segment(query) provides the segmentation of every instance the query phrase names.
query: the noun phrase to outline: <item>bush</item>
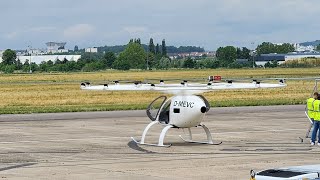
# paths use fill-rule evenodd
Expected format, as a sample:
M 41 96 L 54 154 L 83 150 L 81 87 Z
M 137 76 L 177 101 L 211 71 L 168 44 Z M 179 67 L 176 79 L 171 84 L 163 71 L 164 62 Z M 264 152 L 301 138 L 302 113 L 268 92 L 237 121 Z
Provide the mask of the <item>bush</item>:
M 166 69 L 170 68 L 170 59 L 166 58 L 167 57 L 162 57 L 159 61 L 157 67 L 159 69 Z
M 229 63 L 228 68 L 234 69 L 238 69 L 243 67 L 243 65 L 237 62 L 234 62 L 230 64 Z
M 271 62 L 267 62 L 264 66 L 266 68 L 273 68 L 278 67 L 278 62 L 275 60 L 274 60 L 270 63 Z
M 187 68 L 194 68 L 195 66 L 195 61 L 189 57 L 190 58 L 187 58 L 184 62 L 184 66 L 182 67 Z
M 89 63 L 85 65 L 82 69 L 82 71 L 89 72 L 100 70 L 103 66 L 101 63 L 97 62 L 91 62 L 93 63 Z
M 114 69 L 123 70 L 129 70 L 130 68 L 130 63 L 127 61 L 123 61 L 119 59 L 118 60 L 114 62 L 112 66 Z
M 2 67 L 4 68 L 3 69 L 4 73 L 9 74 L 9 73 L 13 73 L 16 67 L 15 65 L 6 65 Z
M 204 68 L 208 68 L 212 69 L 219 68 L 220 66 L 220 62 L 218 60 L 211 58 L 207 58 L 203 60 L 201 60 L 201 61 L 204 67 Z
M 307 68 L 316 67 L 320 67 L 320 59 L 318 58 L 302 58 L 304 59 L 294 60 L 289 60 L 280 65 L 281 67 L 290 68 Z

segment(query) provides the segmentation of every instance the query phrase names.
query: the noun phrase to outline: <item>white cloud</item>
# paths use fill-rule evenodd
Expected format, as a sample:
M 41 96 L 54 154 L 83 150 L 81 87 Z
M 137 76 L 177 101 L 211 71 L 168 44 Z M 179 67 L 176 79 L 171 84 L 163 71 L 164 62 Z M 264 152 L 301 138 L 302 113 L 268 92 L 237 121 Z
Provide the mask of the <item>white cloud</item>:
M 30 36 L 30 33 L 37 33 L 37 35 L 39 35 L 38 33 L 51 33 L 57 31 L 57 28 L 53 27 L 41 26 L 42 27 L 37 27 L 23 28 L 19 28 L 19 30 L 16 30 L 5 34 L 4 37 L 8 39 L 14 39 L 19 37 L 20 36 L 24 36 L 29 34 Z
M 5 38 L 8 39 L 14 39 L 18 37 L 19 33 L 16 31 L 12 32 L 11 32 L 4 35 Z
M 33 27 L 29 29 L 29 31 L 34 32 L 43 33 L 56 31 L 59 30 L 55 27 L 47 26 L 42 26 L 38 27 Z
M 95 27 L 93 25 L 87 24 L 78 24 L 68 27 L 63 31 L 63 35 L 67 38 L 74 39 L 78 39 L 86 37 L 93 34 L 95 30 Z

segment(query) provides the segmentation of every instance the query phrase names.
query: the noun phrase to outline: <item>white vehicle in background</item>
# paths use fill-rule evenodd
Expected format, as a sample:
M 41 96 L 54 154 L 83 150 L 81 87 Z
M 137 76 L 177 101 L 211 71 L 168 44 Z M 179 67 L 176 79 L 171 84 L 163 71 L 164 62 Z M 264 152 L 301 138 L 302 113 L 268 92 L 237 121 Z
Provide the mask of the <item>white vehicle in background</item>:
M 251 180 L 320 180 L 320 164 L 316 164 L 318 165 L 313 165 L 295 166 L 283 168 L 269 169 L 261 171 L 256 173 L 255 173 L 252 169 L 250 173 L 251 177 Z

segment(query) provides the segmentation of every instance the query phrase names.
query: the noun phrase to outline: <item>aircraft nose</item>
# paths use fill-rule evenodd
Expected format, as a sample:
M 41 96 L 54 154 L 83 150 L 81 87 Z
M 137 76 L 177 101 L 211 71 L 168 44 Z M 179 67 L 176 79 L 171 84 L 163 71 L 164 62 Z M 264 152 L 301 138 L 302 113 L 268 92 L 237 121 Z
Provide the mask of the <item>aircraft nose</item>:
M 203 114 L 204 113 L 208 110 L 207 109 L 204 105 L 203 108 L 202 106 L 200 110 Z

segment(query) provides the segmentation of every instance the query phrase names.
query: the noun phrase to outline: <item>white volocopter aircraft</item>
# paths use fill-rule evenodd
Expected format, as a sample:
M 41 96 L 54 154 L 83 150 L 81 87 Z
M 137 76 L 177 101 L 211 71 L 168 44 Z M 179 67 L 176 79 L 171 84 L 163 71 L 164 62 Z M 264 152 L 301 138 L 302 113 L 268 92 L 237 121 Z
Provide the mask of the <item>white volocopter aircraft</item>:
M 294 166 L 290 167 L 282 168 L 270 169 L 264 170 L 257 173 L 255 173 L 252 169 L 250 173 L 251 179 L 252 180 L 320 180 L 320 163 L 315 165 Z
M 262 83 L 256 80 L 249 83 L 238 83 L 228 80 L 225 82 L 221 82 L 221 76 L 210 76 L 207 84 L 196 83 L 190 84 L 186 81 L 184 81 L 179 84 L 166 84 L 161 79 L 159 84 L 153 84 L 137 82 L 129 84 L 120 84 L 119 81 L 114 81 L 114 85 L 106 84 L 93 86 L 88 82 L 81 83 L 81 89 L 86 90 L 122 91 L 157 91 L 169 94 L 173 94 L 173 96 L 169 98 L 165 96 L 161 96 L 155 99 L 147 108 L 147 115 L 151 120 L 151 121 L 144 130 L 140 142 L 132 138 L 136 143 L 147 145 L 163 146 L 167 147 L 171 145 L 164 145 L 164 138 L 167 131 L 171 128 L 179 128 L 188 130 L 188 134 L 187 138 L 180 136 L 182 140 L 187 142 L 209 144 L 221 144 L 221 142 L 217 143 L 213 142 L 211 134 L 209 130 L 202 122 L 206 113 L 210 110 L 210 104 L 203 96 L 195 94 L 198 94 L 211 91 L 231 89 L 246 89 L 269 88 L 276 88 L 285 87 L 286 85 L 283 79 L 280 79 L 278 84 Z M 164 126 L 159 138 L 158 144 L 149 144 L 145 142 L 145 138 L 148 131 L 154 124 L 160 124 Z M 192 127 L 202 127 L 207 135 L 207 141 L 203 142 L 193 141 L 191 130 Z M 161 103 L 158 109 L 153 108 Z

